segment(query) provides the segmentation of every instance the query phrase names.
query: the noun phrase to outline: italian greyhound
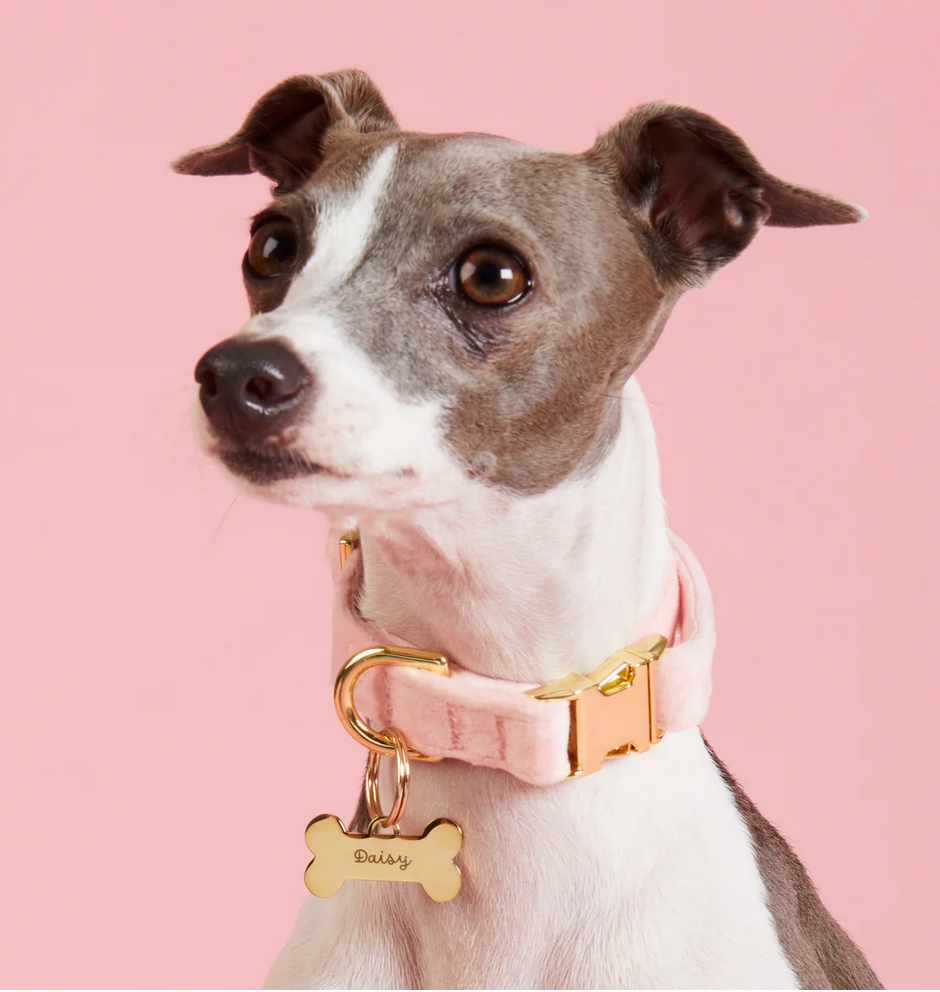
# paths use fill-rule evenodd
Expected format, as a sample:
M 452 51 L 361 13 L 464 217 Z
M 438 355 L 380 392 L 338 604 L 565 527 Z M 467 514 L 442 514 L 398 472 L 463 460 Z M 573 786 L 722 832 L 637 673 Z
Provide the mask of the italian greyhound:
M 242 268 L 252 315 L 242 329 L 199 359 L 196 415 L 199 440 L 242 488 L 259 497 L 322 510 L 330 522 L 330 547 L 354 527 L 358 542 L 344 568 L 334 563 L 337 594 L 337 667 L 353 643 L 403 644 L 445 653 L 460 674 L 449 680 L 417 672 L 396 691 L 373 689 L 370 720 L 393 720 L 409 743 L 444 761 L 412 763 L 411 799 L 402 824 L 419 832 L 433 817 L 453 817 L 465 831 L 460 895 L 437 903 L 416 886 L 352 880 L 330 899 L 309 897 L 266 982 L 270 988 L 486 988 L 881 989 L 860 950 L 824 908 L 800 860 L 744 794 L 697 729 L 707 704 L 712 635 L 708 589 L 693 556 L 667 529 L 652 423 L 634 373 L 653 348 L 679 296 L 740 254 L 763 225 L 792 227 L 859 222 L 863 209 L 769 175 L 737 134 L 702 112 L 664 103 L 640 105 L 581 154 L 563 154 L 484 134 L 403 132 L 369 76 L 350 70 L 287 79 L 260 98 L 232 139 L 181 156 L 173 168 L 188 175 L 262 174 L 274 182 L 272 201 L 255 216 Z M 641 746 L 603 742 L 604 765 L 576 735 L 592 733 L 593 709 L 573 737 L 574 711 L 551 701 L 553 684 L 568 679 L 607 692 L 587 675 L 614 653 L 655 630 L 669 640 L 648 714 L 653 736 Z

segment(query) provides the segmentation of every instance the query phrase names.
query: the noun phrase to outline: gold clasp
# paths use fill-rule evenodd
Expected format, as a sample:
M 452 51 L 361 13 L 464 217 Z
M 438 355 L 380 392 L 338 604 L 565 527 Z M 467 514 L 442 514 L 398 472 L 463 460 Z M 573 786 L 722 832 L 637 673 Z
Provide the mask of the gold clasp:
M 359 546 L 360 541 L 359 534 L 357 529 L 353 529 L 344 533 L 339 539 L 339 558 L 340 568 L 342 569 L 351 555 Z
M 334 694 L 335 707 L 341 723 L 357 742 L 380 754 L 396 755 L 396 748 L 394 739 L 383 732 L 374 731 L 364 722 L 356 709 L 353 694 L 356 681 L 366 670 L 377 665 L 389 664 L 421 669 L 448 677 L 451 673 L 447 658 L 437 653 L 408 647 L 377 646 L 368 648 L 350 657 L 342 667 L 336 678 Z M 442 759 L 421 753 L 408 746 L 407 753 L 409 758 L 428 761 L 437 761 Z
M 548 701 L 565 700 L 570 706 L 570 725 L 568 747 L 571 778 L 597 771 L 606 757 L 636 752 L 645 752 L 662 738 L 664 732 L 657 727 L 655 692 L 655 665 L 668 644 L 662 635 L 651 635 L 613 654 L 588 675 L 573 673 L 526 692 L 531 698 Z

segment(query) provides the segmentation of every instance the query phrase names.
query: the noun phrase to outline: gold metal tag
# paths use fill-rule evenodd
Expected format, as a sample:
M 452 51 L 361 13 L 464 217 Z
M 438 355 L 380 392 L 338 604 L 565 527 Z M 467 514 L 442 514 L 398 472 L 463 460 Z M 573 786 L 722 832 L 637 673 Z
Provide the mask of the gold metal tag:
M 461 873 L 454 861 L 462 846 L 462 833 L 458 825 L 447 819 L 437 819 L 428 824 L 421 836 L 401 836 L 396 823 L 391 835 L 377 834 L 381 819 L 374 817 L 365 834 L 349 834 L 341 820 L 334 816 L 324 814 L 313 819 L 306 829 L 306 844 L 314 856 L 305 870 L 304 881 L 310 892 L 319 897 L 333 896 L 350 879 L 410 882 L 420 883 L 430 898 L 438 902 L 448 901 L 457 895 L 461 887 Z
M 360 651 L 348 660 L 337 675 L 334 690 L 335 707 L 342 724 L 357 741 L 370 749 L 365 778 L 365 798 L 371 819 L 364 834 L 349 834 L 339 818 L 325 813 L 309 822 L 305 834 L 306 843 L 313 856 L 304 873 L 305 885 L 313 895 L 326 898 L 337 893 L 348 879 L 420 883 L 429 897 L 440 903 L 454 898 L 461 889 L 461 873 L 454 861 L 462 846 L 462 831 L 455 822 L 440 817 L 428 824 L 421 836 L 401 836 L 399 824 L 408 799 L 411 758 L 430 761 L 442 760 L 411 749 L 401 732 L 392 726 L 378 732 L 363 722 L 356 709 L 352 694 L 357 678 L 369 667 L 387 664 L 411 667 L 451 676 L 447 658 L 439 654 L 412 648 L 379 646 Z M 379 792 L 379 765 L 383 755 L 396 757 L 395 797 L 388 814 L 382 811 Z M 341 569 L 359 545 L 358 530 L 350 530 L 340 537 L 339 558 Z M 380 829 L 392 830 L 391 834 L 378 833 Z

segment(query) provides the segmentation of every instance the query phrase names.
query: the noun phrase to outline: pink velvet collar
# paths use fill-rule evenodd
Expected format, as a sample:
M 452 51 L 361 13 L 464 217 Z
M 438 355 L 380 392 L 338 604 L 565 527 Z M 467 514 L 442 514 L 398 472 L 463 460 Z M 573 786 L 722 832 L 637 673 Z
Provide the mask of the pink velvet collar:
M 438 678 L 414 669 L 399 667 L 374 668 L 365 673 L 356 688 L 356 704 L 363 717 L 377 729 L 396 726 L 415 749 L 434 756 L 457 759 L 477 765 L 501 769 L 532 785 L 551 785 L 569 777 L 568 743 L 570 727 L 568 708 L 532 699 L 524 693 L 534 685 L 484 677 L 451 664 L 452 678 Z M 706 714 L 711 690 L 711 666 L 715 641 L 711 596 L 702 570 L 688 547 L 672 534 L 675 568 L 670 568 L 657 609 L 638 626 L 634 640 L 655 632 L 666 636 L 670 646 L 659 661 L 656 676 L 657 723 L 667 732 L 697 727 Z M 351 558 L 336 582 L 334 609 L 334 670 L 338 670 L 348 657 L 372 645 L 404 643 L 357 615 L 350 606 L 358 562 Z

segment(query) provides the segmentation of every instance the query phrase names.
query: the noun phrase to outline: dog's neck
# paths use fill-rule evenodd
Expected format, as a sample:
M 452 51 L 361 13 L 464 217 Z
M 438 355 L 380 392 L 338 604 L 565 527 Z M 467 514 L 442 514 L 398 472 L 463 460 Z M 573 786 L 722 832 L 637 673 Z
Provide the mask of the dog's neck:
M 577 667 L 586 671 L 635 638 L 638 622 L 656 605 L 671 558 L 652 423 L 640 389 L 632 379 L 624 389 L 619 433 L 599 466 L 543 495 L 518 498 L 476 485 L 466 501 L 413 510 L 406 514 L 363 516 L 358 520 L 363 561 L 358 610 L 396 640 L 444 653 L 455 662 L 482 675 L 529 682 L 546 682 Z

